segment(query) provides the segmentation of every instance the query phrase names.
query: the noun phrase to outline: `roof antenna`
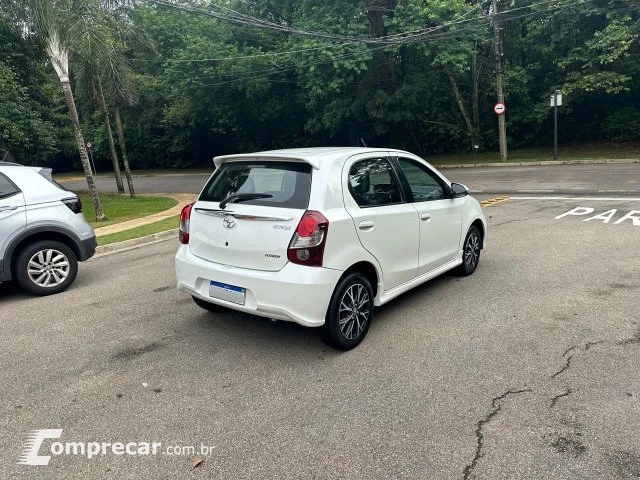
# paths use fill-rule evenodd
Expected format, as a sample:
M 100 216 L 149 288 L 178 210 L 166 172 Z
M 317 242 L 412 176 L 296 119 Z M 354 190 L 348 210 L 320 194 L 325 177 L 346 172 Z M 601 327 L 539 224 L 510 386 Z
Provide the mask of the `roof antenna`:
M 366 148 L 367 146 L 365 142 L 361 136 L 360 140 L 363 146 Z

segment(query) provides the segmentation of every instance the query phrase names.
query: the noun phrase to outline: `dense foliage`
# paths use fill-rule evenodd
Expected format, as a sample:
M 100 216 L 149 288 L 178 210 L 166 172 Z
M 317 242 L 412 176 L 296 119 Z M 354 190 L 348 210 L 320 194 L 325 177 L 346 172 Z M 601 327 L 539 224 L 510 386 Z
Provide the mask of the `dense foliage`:
M 359 144 L 393 146 L 424 154 L 469 150 L 476 144 L 482 150 L 497 150 L 497 120 L 491 109 L 496 99 L 494 33 L 490 0 L 238 0 L 208 2 L 186 1 L 103 2 L 116 21 L 129 23 L 153 42 L 153 46 L 121 41 L 133 78 L 134 100 L 123 102 L 117 98 L 107 100 L 121 111 L 131 168 L 178 167 L 208 164 L 214 155 L 279 147 Z M 562 140 L 579 142 L 601 140 L 621 142 L 640 139 L 640 2 L 635 0 L 499 0 L 499 14 L 509 147 L 548 145 L 551 134 L 550 95 L 559 88 L 565 101 L 559 112 Z M 9 150 L 18 161 L 48 163 L 61 170 L 79 168 L 57 80 L 42 47 L 17 20 L 14 0 L 0 0 L 0 158 Z M 72 57 L 70 69 L 86 140 L 93 143 L 98 170 L 109 169 L 109 153 L 102 118 L 92 98 L 91 82 L 82 77 L 82 59 Z

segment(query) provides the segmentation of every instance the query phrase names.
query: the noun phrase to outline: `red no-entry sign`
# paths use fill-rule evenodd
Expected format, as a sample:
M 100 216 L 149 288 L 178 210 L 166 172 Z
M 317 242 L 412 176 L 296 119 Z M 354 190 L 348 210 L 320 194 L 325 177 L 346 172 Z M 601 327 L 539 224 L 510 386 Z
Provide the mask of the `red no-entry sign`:
M 502 115 L 505 113 L 506 109 L 506 108 L 505 104 L 501 103 L 496 103 L 494 106 L 493 111 L 498 115 Z

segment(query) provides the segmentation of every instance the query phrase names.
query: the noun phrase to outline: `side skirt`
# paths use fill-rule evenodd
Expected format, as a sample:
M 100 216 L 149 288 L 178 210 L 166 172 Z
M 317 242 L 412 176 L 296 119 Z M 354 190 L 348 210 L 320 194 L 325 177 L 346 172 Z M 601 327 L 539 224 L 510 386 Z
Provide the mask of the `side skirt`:
M 462 264 L 462 251 L 460 251 L 455 259 L 447 263 L 440 267 L 422 275 L 404 284 L 398 286 L 388 291 L 384 291 L 379 284 L 378 295 L 374 301 L 374 306 L 380 306 L 415 287 L 428 281 Z

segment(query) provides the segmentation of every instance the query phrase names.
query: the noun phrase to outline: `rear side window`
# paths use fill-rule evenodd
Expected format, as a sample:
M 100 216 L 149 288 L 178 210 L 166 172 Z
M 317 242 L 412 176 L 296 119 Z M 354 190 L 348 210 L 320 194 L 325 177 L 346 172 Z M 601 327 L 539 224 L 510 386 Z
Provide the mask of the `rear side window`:
M 8 198 L 19 193 L 19 189 L 4 175 L 0 173 L 0 199 Z
M 199 198 L 200 201 L 219 202 L 232 195 L 243 194 L 259 194 L 272 195 L 268 198 L 253 199 L 241 201 L 244 204 L 270 206 L 285 208 L 305 209 L 308 207 L 311 186 L 312 168 L 309 164 L 294 162 L 244 161 L 223 163 L 208 182 Z
M 349 191 L 354 199 L 360 207 L 365 207 L 389 205 L 403 202 L 398 181 L 389 162 L 385 159 L 381 158 L 377 158 L 359 161 L 353 164 L 349 172 Z

